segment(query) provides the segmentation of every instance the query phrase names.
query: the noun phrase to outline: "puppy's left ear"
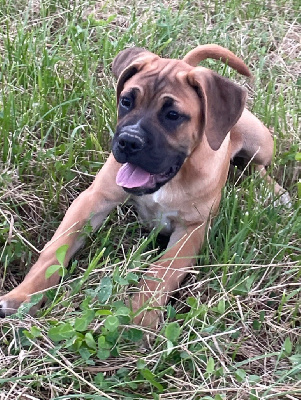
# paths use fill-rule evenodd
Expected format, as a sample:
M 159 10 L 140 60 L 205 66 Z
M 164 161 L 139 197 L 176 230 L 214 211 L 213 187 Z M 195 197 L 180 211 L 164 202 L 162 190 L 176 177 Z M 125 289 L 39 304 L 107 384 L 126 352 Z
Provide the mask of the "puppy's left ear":
M 112 66 L 112 72 L 114 76 L 118 79 L 119 78 L 122 71 L 124 70 L 138 58 L 147 54 L 151 55 L 152 53 L 142 48 L 136 47 L 131 47 L 133 48 L 128 48 L 119 52 L 117 56 L 114 58 Z
M 247 91 L 243 88 L 229 80 L 208 69 L 201 67 L 197 67 L 190 71 L 187 76 L 189 82 L 196 90 L 200 98 L 202 105 L 202 119 L 201 124 L 210 146 L 214 150 L 218 150 L 227 134 L 236 123 L 242 114 L 245 104 L 247 95 Z
M 122 51 L 117 55 L 113 61 L 112 67 L 112 71 L 114 75 L 118 80 L 117 87 L 117 101 L 122 90 L 125 82 L 142 69 L 145 64 L 159 58 L 158 56 L 145 49 L 136 47 L 131 47 L 133 48 L 128 48 Z

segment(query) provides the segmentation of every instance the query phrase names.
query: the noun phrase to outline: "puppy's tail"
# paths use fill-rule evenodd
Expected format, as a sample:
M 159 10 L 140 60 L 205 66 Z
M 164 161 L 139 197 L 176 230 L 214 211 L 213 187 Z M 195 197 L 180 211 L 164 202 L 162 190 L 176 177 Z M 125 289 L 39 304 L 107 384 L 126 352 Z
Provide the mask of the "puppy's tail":
M 242 60 L 229 50 L 221 46 L 214 44 L 206 44 L 199 46 L 187 53 L 183 60 L 183 61 L 192 66 L 195 67 L 202 61 L 208 58 L 219 60 L 238 71 L 239 73 L 248 77 L 252 77 L 252 74 L 247 66 Z

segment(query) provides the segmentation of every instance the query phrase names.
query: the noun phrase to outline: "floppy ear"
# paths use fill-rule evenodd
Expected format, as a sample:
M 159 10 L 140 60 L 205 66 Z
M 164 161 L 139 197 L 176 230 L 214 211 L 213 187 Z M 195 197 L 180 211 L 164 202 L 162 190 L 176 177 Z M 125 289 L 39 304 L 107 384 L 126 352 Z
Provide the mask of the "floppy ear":
M 152 54 L 152 53 L 142 48 L 136 47 L 131 47 L 133 48 L 128 48 L 119 52 L 117 56 L 114 58 L 112 66 L 112 71 L 115 77 L 118 78 L 123 70 L 131 64 L 138 58 L 139 58 L 143 55 Z
M 125 82 L 136 73 L 147 63 L 159 58 L 160 57 L 142 48 L 135 47 L 129 48 L 122 51 L 117 55 L 113 61 L 112 67 L 112 71 L 115 77 L 118 78 L 117 87 L 117 101 L 122 90 Z
M 203 105 L 202 116 L 205 122 L 202 122 L 203 128 L 209 144 L 213 150 L 218 150 L 230 129 L 234 126 L 242 114 L 246 100 L 247 95 L 247 91 L 243 88 L 229 80 L 208 69 L 201 67 L 197 67 L 188 73 L 188 81 L 197 91 Z

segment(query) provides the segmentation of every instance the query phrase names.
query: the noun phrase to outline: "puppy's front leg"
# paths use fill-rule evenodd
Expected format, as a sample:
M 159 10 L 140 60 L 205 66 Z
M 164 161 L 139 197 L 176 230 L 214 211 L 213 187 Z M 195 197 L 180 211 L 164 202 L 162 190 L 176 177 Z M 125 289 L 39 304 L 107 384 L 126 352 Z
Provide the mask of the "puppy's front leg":
M 9 293 L 0 298 L 0 316 L 4 317 L 15 312 L 22 302 L 29 301 L 31 294 L 48 288 L 58 283 L 60 278 L 58 273 L 54 273 L 50 278 L 46 279 L 45 274 L 49 266 L 53 265 L 58 263 L 55 254 L 57 249 L 63 245 L 68 245 L 68 250 L 65 259 L 65 265 L 67 265 L 70 259 L 83 243 L 84 239 L 81 233 L 83 227 L 89 220 L 94 230 L 95 230 L 114 207 L 125 200 L 126 195 L 122 188 L 118 187 L 115 182 L 117 172 L 120 166 L 115 160 L 111 154 L 107 161 L 96 177 L 91 186 L 81 194 L 72 204 L 68 210 L 63 220 L 50 242 L 46 244 L 37 261 L 30 270 L 23 282 Z
M 149 307 L 159 307 L 166 304 L 172 292 L 177 289 L 187 273 L 188 268 L 192 265 L 203 243 L 206 227 L 206 222 L 201 225 L 194 225 L 190 226 L 185 230 L 181 227 L 175 230 L 170 239 L 167 250 L 160 260 L 151 266 L 140 281 L 139 288 L 139 293 L 134 295 L 131 302 L 133 311 L 137 312 L 146 302 Z M 154 328 L 157 327 L 159 320 L 159 312 L 156 310 L 143 311 L 134 318 L 135 323 Z

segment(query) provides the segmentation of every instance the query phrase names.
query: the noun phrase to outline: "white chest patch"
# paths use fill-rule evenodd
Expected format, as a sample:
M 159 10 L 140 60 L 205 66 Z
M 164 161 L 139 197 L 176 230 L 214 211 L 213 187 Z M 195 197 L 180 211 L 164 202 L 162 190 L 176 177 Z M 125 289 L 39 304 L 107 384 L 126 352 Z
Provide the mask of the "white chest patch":
M 139 197 L 132 198 L 131 200 L 134 204 L 142 221 L 151 227 L 161 227 L 164 233 L 170 233 L 173 231 L 175 222 L 178 218 L 178 211 L 172 209 L 165 204 L 171 204 L 166 197 L 168 193 L 163 186 L 156 192 L 152 194 Z

